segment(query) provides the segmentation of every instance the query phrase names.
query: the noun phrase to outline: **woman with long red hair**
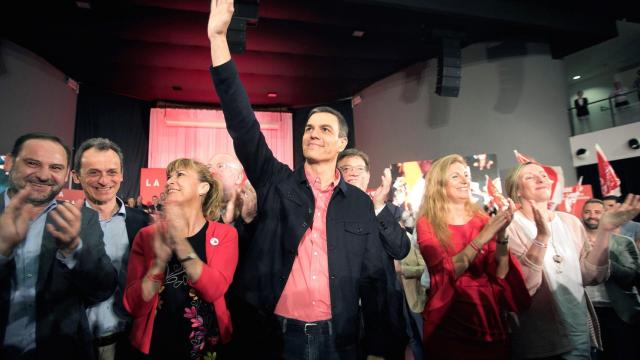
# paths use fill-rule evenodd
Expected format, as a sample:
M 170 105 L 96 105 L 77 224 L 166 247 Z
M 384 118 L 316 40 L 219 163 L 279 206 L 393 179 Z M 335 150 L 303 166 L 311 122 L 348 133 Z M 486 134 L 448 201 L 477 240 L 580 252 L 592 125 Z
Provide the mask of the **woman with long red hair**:
M 425 356 L 430 359 L 507 359 L 508 355 L 506 313 L 510 311 L 520 312 L 529 305 L 530 299 L 518 264 L 509 254 L 509 243 L 505 230 L 512 218 L 514 203 L 491 218 L 472 202 L 470 194 L 470 178 L 468 166 L 460 155 L 452 154 L 439 159 L 433 163 L 426 180 L 426 187 L 419 213 L 417 225 L 418 242 L 431 278 L 428 300 L 423 313 Z

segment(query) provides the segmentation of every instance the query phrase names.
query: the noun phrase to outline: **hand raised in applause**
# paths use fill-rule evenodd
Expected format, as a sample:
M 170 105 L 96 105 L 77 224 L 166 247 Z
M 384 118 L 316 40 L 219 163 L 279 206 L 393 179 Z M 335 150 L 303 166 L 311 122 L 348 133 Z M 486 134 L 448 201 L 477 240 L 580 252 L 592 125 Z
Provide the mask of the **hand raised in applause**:
M 57 247 L 65 256 L 69 256 L 80 244 L 80 237 L 79 237 L 82 219 L 81 210 L 80 210 L 84 203 L 80 201 L 75 204 L 68 202 L 64 202 L 58 203 L 57 207 L 52 211 L 50 213 L 50 217 L 53 222 L 52 224 L 47 224 L 46 228 L 56 240 Z
M 600 220 L 599 227 L 606 231 L 613 231 L 636 216 L 640 213 L 640 195 L 629 194 L 623 203 L 616 204 L 605 212 Z
M 21 190 L 12 197 L 10 202 L 6 207 L 4 212 L 0 217 L 0 254 L 4 256 L 9 256 L 14 247 L 26 238 L 30 221 L 34 218 L 35 207 L 27 201 L 31 191 L 28 187 Z

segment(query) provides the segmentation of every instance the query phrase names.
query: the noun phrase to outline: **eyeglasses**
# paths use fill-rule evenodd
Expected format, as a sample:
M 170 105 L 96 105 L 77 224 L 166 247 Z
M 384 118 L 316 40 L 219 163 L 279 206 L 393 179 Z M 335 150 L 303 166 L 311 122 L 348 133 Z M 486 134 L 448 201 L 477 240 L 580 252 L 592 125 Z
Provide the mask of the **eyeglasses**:
M 342 166 L 344 167 L 339 167 L 339 170 L 343 173 L 350 173 L 352 172 L 356 174 L 360 174 L 366 171 L 366 167 L 364 166 Z

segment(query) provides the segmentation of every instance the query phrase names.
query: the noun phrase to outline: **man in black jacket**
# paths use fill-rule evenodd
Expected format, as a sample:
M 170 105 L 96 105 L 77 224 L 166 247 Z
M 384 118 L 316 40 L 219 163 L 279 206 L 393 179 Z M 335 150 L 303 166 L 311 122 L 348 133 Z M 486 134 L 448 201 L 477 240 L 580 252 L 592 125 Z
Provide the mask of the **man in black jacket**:
M 365 319 L 365 335 L 366 353 L 370 355 L 383 355 L 384 316 L 380 316 L 385 298 L 385 276 L 382 264 L 383 254 L 371 198 L 343 180 L 336 168 L 337 154 L 347 146 L 347 126 L 341 114 L 330 108 L 316 108 L 310 112 L 302 141 L 305 164 L 294 171 L 274 157 L 263 136 L 230 56 L 226 34 L 233 12 L 233 0 L 214 0 L 211 5 L 208 33 L 211 44 L 213 81 L 220 99 L 228 130 L 233 140 L 235 151 L 257 193 L 258 209 L 255 236 L 236 274 L 237 289 L 254 319 L 251 324 L 234 324 L 235 334 L 253 335 L 247 343 L 255 352 L 271 358 L 301 358 L 305 356 L 325 358 L 356 358 L 359 335 L 359 301 L 361 301 Z M 240 331 L 244 326 L 251 326 L 251 331 Z
M 69 203 L 56 202 L 56 197 L 68 179 L 70 158 L 69 151 L 57 137 L 46 134 L 30 133 L 17 139 L 6 164 L 10 180 L 8 192 L 0 194 L 0 341 L 0 359 L 58 358 L 63 359 L 91 359 L 95 356 L 91 342 L 92 338 L 84 308 L 111 297 L 116 285 L 116 272 L 105 252 L 102 233 L 96 212 L 86 207 L 80 209 Z

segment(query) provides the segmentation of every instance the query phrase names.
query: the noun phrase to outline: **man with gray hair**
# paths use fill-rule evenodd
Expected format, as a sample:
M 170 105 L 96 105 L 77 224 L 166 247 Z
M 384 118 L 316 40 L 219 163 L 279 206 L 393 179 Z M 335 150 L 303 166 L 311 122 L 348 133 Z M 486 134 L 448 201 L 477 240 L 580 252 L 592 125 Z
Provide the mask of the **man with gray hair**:
M 123 154 L 119 146 L 110 140 L 103 138 L 91 138 L 82 143 L 75 154 L 73 176 L 74 182 L 81 185 L 85 195 L 85 206 L 98 212 L 100 225 L 104 235 L 105 250 L 118 274 L 118 285 L 115 292 L 110 298 L 87 309 L 89 324 L 95 338 L 94 342 L 100 360 L 127 359 L 130 351 L 128 337 L 130 319 L 122 304 L 122 299 L 127 273 L 127 262 L 130 248 L 135 236 L 140 229 L 150 224 L 150 216 L 142 210 L 125 207 L 123 202 L 117 195 L 123 180 Z

